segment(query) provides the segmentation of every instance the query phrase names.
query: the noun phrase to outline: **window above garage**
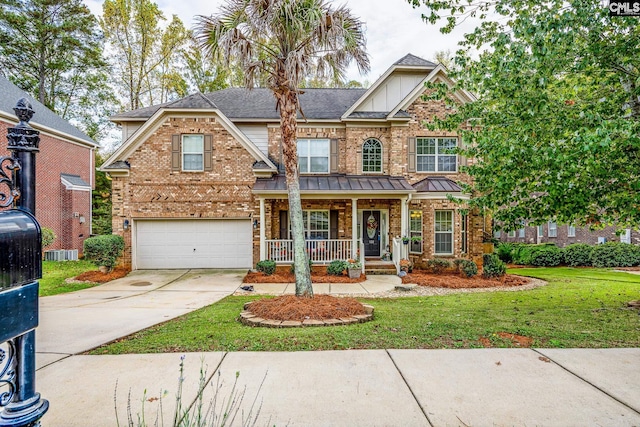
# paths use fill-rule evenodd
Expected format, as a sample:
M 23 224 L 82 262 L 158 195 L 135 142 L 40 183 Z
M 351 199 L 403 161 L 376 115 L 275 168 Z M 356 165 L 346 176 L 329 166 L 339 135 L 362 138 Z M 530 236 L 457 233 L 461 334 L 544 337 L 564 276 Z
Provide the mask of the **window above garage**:
M 182 134 L 182 135 L 172 135 L 172 152 L 171 165 L 172 171 L 199 172 L 212 170 L 212 153 L 213 149 L 212 142 L 212 135 L 208 134 Z

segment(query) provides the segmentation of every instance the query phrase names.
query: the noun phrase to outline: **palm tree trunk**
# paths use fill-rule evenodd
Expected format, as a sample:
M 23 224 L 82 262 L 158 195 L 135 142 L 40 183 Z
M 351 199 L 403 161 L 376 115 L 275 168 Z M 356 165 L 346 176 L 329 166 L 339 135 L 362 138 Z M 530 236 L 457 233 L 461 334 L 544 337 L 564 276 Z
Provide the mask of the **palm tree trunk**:
M 297 148 L 297 123 L 296 118 L 298 109 L 296 93 L 290 90 L 284 90 L 284 93 L 276 93 L 280 109 L 280 125 L 282 137 L 283 153 L 289 202 L 290 217 L 293 237 L 294 255 L 294 267 L 296 282 L 296 296 L 313 297 L 313 291 L 311 282 L 310 271 L 306 250 L 301 200 L 299 182 L 299 174 Z

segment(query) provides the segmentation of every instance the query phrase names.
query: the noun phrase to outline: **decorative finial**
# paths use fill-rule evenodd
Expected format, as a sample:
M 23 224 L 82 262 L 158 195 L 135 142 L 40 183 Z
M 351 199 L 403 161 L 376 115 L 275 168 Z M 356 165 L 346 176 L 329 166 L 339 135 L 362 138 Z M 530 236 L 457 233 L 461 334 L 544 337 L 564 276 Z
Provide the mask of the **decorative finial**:
M 30 128 L 29 122 L 35 113 L 29 101 L 25 98 L 22 98 L 17 101 L 16 105 L 13 109 L 16 115 L 20 122 L 17 126 L 19 128 Z

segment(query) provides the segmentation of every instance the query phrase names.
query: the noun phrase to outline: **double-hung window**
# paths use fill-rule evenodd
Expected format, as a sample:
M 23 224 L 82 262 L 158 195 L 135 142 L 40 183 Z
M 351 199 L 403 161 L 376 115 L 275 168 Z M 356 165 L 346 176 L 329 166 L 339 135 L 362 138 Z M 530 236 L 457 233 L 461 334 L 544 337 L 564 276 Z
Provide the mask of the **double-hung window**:
M 552 221 L 548 222 L 548 236 L 551 237 L 557 237 L 557 223 L 555 222 L 550 222 Z
M 329 173 L 329 166 L 330 144 L 329 139 L 298 139 L 297 144 L 298 160 L 300 173 Z
M 567 232 L 567 236 L 570 237 L 576 237 L 576 227 L 573 225 L 568 225 Z
M 454 151 L 457 146 L 457 138 L 432 138 L 418 137 L 416 140 L 416 154 L 417 158 L 416 164 L 418 172 L 457 172 L 457 157 Z
M 507 237 L 511 238 L 515 238 L 516 236 L 516 232 L 515 230 L 511 230 L 510 232 L 509 230 Z
M 310 210 L 308 211 L 303 211 L 303 217 L 305 234 L 305 238 L 310 240 L 329 239 L 329 211 L 325 210 Z
M 182 136 L 182 171 L 204 171 L 204 135 L 187 134 Z
M 525 228 L 520 228 L 518 231 L 518 237 L 520 238 L 524 238 L 525 236 Z
M 448 255 L 453 255 L 453 211 L 435 211 L 435 254 Z
M 418 210 L 410 210 L 410 236 L 411 240 L 410 245 L 410 253 L 422 253 L 422 211 Z

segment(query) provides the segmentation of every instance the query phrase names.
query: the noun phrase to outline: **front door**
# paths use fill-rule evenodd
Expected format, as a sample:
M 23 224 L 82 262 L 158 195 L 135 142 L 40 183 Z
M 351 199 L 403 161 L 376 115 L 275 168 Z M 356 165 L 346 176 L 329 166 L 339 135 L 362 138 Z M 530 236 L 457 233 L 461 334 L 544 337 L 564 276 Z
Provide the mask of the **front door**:
M 363 240 L 365 251 L 364 252 L 365 257 L 380 257 L 380 211 L 371 211 L 365 210 L 363 212 L 362 231 L 361 235 Z

